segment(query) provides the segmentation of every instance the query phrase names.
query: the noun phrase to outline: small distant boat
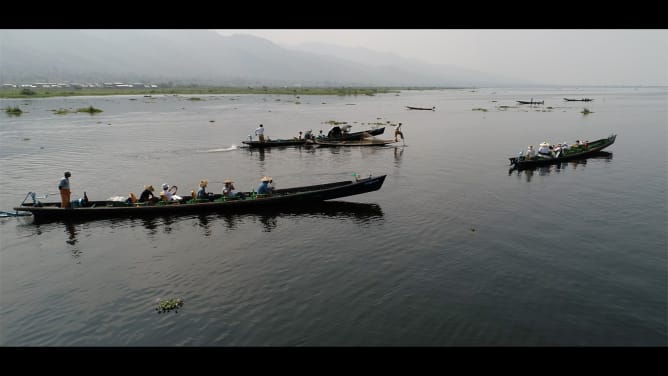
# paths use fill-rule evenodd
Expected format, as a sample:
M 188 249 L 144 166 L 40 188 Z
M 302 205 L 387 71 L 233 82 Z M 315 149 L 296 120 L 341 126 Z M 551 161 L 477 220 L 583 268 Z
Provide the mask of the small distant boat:
M 568 98 L 564 98 L 565 101 L 580 101 L 587 102 L 592 101 L 595 99 L 588 98 L 574 99 Z
M 534 100 L 528 101 L 522 101 L 518 100 L 517 102 L 520 104 L 544 104 L 544 101 L 532 101 Z
M 410 106 L 405 106 L 409 109 L 414 110 L 426 110 L 435 111 L 435 106 L 431 108 L 416 107 Z

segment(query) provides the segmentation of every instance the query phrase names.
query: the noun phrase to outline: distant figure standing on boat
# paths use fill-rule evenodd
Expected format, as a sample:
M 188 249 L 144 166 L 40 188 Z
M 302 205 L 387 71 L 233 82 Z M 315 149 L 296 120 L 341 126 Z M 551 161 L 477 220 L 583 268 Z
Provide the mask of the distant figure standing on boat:
M 258 128 L 255 130 L 255 134 L 258 135 L 259 140 L 261 143 L 265 143 L 264 132 L 263 124 L 260 124 Z
M 533 145 L 529 145 L 527 150 L 526 157 L 527 159 L 531 159 L 535 157 L 536 153 L 533 147 Z
M 404 136 L 401 130 L 400 129 L 402 125 L 402 123 L 399 123 L 394 132 L 394 142 L 398 142 L 398 136 L 400 136 L 403 142 L 404 139 Z
M 64 174 L 64 178 L 61 179 L 58 186 L 60 192 L 61 198 L 61 208 L 70 208 L 70 200 L 71 192 L 69 182 L 69 178 L 72 174 L 67 170 Z

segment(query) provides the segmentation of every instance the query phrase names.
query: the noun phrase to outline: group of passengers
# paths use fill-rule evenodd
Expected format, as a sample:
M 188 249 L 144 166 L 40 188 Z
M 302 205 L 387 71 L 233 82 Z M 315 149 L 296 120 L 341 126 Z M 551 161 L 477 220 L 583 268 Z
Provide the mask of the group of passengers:
M 173 201 L 181 201 L 183 197 L 176 195 L 177 187 L 164 183 L 162 186 L 162 192 L 160 192 L 159 197 L 154 194 L 155 190 L 152 185 L 146 185 L 138 200 L 132 192 L 127 200 L 130 204 L 137 202 L 142 203 L 146 202 L 150 204 L 162 201 L 166 202 Z M 242 192 L 237 191 L 234 185 L 234 181 L 230 179 L 225 179 L 222 194 L 226 199 L 245 199 L 246 195 Z M 193 199 L 204 200 L 213 200 L 213 193 L 207 192 L 208 180 L 204 179 L 199 182 L 199 188 L 197 192 L 191 190 L 191 195 Z M 264 175 L 257 190 L 257 194 L 270 195 L 274 192 L 273 178 Z
M 529 145 L 526 151 L 525 157 L 528 159 L 533 159 L 537 157 L 548 158 L 557 158 L 562 156 L 570 150 L 582 148 L 587 149 L 589 141 L 580 142 L 580 140 L 576 140 L 572 146 L 566 142 L 560 143 L 553 145 L 545 141 L 540 144 L 537 152 L 534 148 L 533 145 Z

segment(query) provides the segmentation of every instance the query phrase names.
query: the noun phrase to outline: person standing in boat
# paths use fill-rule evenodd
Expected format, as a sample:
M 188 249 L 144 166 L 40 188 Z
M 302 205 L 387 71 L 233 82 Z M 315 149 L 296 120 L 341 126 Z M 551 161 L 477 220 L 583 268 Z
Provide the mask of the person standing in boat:
M 529 145 L 526 153 L 526 157 L 527 159 L 531 159 L 535 157 L 536 153 L 533 147 L 533 145 Z
M 259 140 L 259 142 L 264 143 L 265 141 L 264 135 L 264 131 L 263 124 L 260 124 L 258 128 L 255 130 L 255 134 L 258 136 Z
M 70 208 L 70 199 L 71 193 L 69 181 L 71 174 L 68 170 L 64 174 L 64 178 L 61 179 L 58 186 L 60 192 L 61 198 L 61 208 Z
M 402 125 L 402 123 L 399 123 L 394 132 L 394 142 L 398 142 L 398 136 L 400 136 L 403 142 L 404 139 L 404 136 L 401 130 L 400 129 Z

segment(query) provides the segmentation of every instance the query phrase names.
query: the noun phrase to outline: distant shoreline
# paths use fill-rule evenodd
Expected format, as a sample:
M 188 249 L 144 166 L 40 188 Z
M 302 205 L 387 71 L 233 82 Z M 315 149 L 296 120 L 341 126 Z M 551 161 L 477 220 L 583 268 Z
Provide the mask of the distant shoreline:
M 0 98 L 10 99 L 15 98 L 21 99 L 54 97 L 87 96 L 132 95 L 155 95 L 178 94 L 189 95 L 198 94 L 202 95 L 215 94 L 256 94 L 279 95 L 329 95 L 350 96 L 363 95 L 372 96 L 376 94 L 398 93 L 402 90 L 420 90 L 453 89 L 457 88 L 438 88 L 434 87 L 428 88 L 409 87 L 401 88 L 395 87 L 391 88 L 385 87 L 381 88 L 361 87 L 333 87 L 329 88 L 321 87 L 286 88 L 272 87 L 172 87 L 168 88 L 83 88 L 79 89 L 65 88 L 31 88 L 27 90 L 23 88 L 0 88 Z

